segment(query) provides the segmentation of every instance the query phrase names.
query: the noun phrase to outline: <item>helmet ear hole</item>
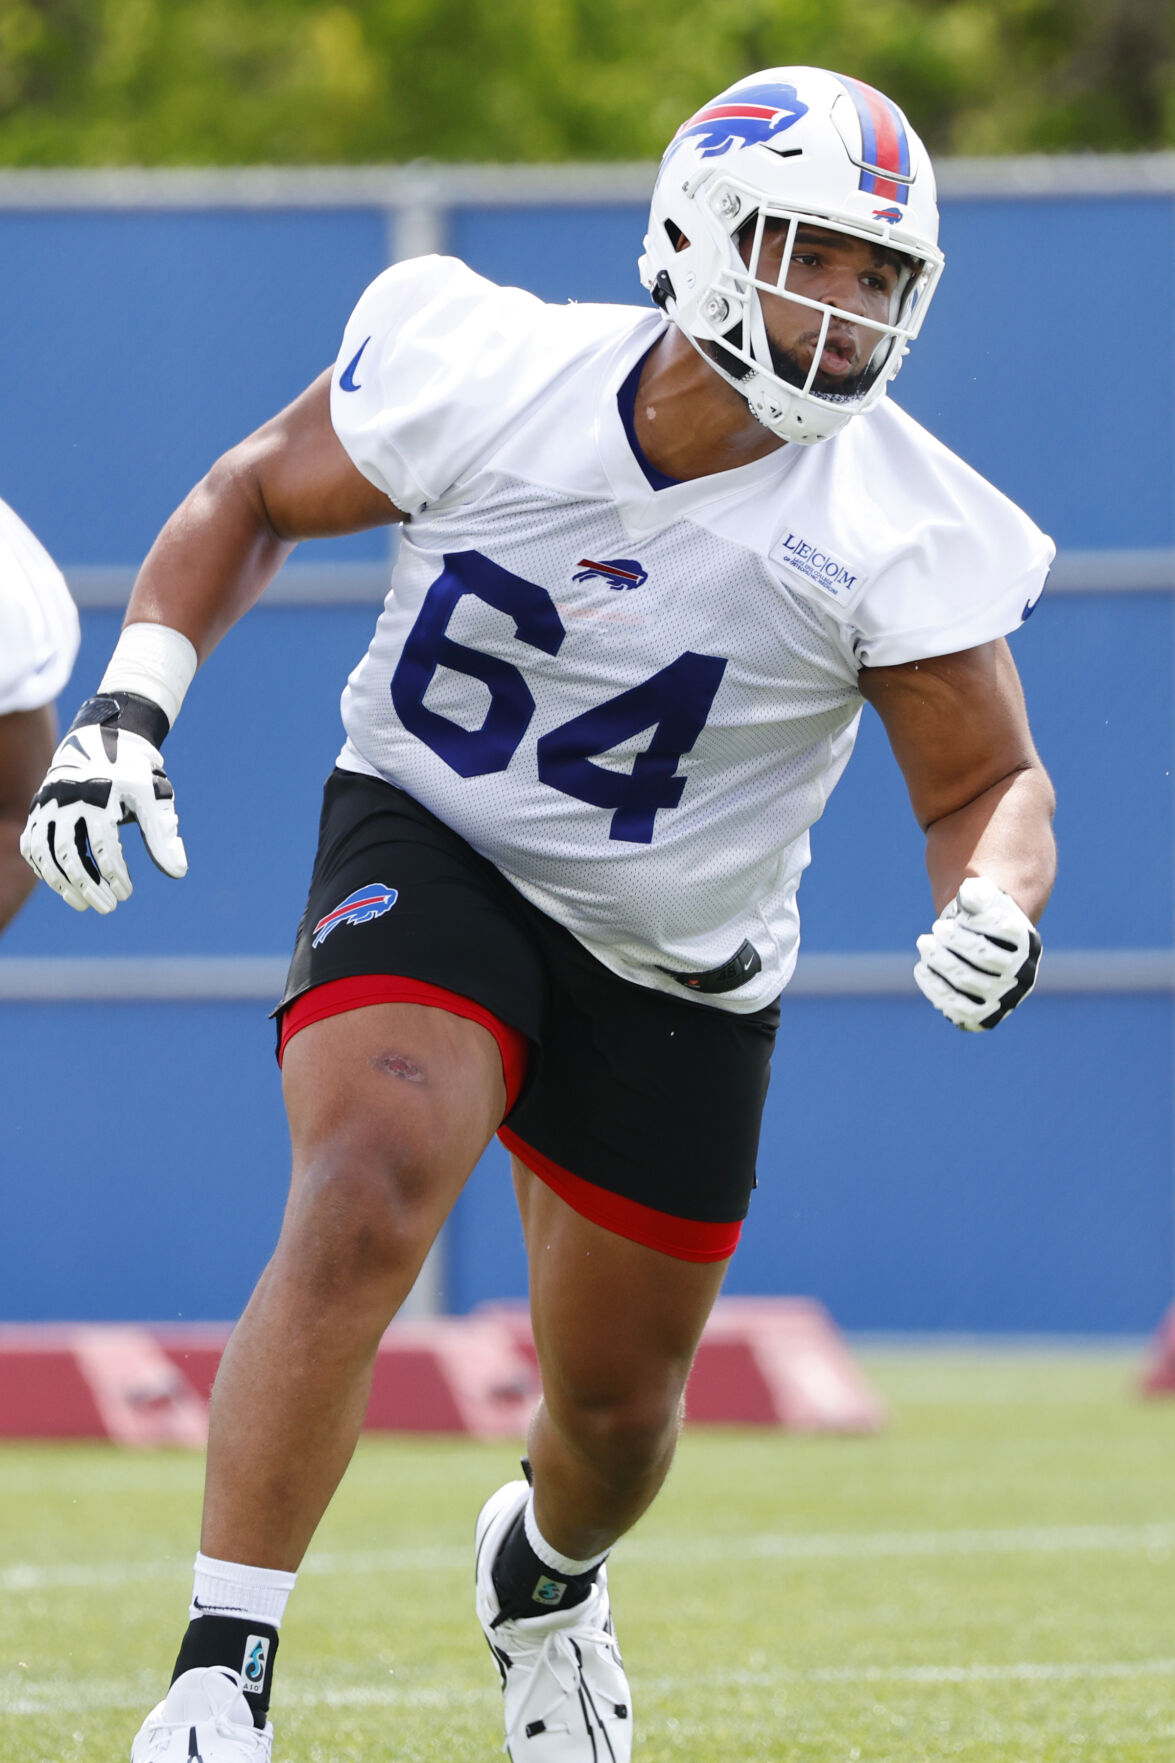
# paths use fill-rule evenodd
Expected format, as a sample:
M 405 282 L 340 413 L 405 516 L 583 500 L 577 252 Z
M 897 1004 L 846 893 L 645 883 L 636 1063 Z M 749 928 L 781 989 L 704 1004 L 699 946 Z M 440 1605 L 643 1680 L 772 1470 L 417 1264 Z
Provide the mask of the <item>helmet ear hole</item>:
M 686 236 L 680 227 L 670 218 L 666 217 L 664 227 L 674 251 L 678 253 L 688 248 L 691 242 Z

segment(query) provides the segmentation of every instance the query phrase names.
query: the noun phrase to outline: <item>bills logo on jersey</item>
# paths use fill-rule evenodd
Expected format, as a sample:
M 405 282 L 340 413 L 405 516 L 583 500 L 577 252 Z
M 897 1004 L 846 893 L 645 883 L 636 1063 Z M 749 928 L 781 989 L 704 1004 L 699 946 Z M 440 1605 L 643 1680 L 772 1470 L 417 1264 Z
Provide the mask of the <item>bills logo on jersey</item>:
M 623 558 L 598 562 L 585 557 L 580 559 L 577 571 L 572 579 L 577 582 L 584 582 L 596 578 L 604 580 L 610 589 L 627 590 L 639 587 L 647 581 L 647 573 L 637 560 Z
M 312 948 L 318 948 L 340 924 L 361 925 L 383 916 L 395 905 L 399 891 L 381 884 L 373 884 L 355 891 L 317 922 L 312 939 Z
M 759 144 L 774 145 L 776 138 L 807 114 L 809 107 L 798 97 L 794 85 L 770 84 L 742 88 L 723 95 L 690 118 L 678 131 L 670 147 L 675 147 L 686 138 L 695 138 L 701 158 L 720 156 L 734 147 Z

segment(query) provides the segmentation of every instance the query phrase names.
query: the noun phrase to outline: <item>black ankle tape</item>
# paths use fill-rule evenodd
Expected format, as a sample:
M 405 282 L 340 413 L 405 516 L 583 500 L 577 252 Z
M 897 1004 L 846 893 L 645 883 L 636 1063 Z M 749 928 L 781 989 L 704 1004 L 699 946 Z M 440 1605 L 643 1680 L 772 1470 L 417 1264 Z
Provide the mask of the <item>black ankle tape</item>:
M 599 1564 L 580 1574 L 565 1574 L 547 1565 L 534 1551 L 526 1534 L 524 1515 L 520 1512 L 504 1538 L 492 1566 L 493 1585 L 499 1604 L 499 1612 L 493 1623 L 495 1627 L 504 1622 L 570 1608 L 586 1600 L 599 1572 Z
M 192 1668 L 225 1667 L 239 1674 L 255 1726 L 262 1730 L 266 1724 L 271 1692 L 273 1668 L 279 1637 L 277 1629 L 267 1623 L 209 1614 L 190 1621 L 176 1661 L 172 1682 Z

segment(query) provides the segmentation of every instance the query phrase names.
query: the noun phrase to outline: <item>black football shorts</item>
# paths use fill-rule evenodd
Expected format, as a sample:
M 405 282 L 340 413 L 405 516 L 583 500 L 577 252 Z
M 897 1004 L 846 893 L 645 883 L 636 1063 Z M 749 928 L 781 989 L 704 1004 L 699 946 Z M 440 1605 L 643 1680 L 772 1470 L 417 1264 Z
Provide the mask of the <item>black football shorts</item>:
M 736 1015 L 685 997 L 679 999 L 619 978 L 583 948 L 570 933 L 524 899 L 489 862 L 406 793 L 381 780 L 336 769 L 326 784 L 312 884 L 278 1014 L 287 1029 L 360 1003 L 409 996 L 431 1001 L 423 986 L 471 1003 L 466 1012 L 492 1029 L 504 1024 L 523 1053 L 521 1083 L 512 1084 L 501 1032 L 508 1095 L 517 1090 L 498 1135 L 510 1150 L 580 1213 L 617 1233 L 683 1259 L 721 1260 L 733 1252 L 753 1187 L 760 1125 L 779 1010 L 777 1002 L 753 1014 Z M 381 994 L 378 975 L 421 986 Z M 310 992 L 324 999 L 342 998 L 315 1012 Z

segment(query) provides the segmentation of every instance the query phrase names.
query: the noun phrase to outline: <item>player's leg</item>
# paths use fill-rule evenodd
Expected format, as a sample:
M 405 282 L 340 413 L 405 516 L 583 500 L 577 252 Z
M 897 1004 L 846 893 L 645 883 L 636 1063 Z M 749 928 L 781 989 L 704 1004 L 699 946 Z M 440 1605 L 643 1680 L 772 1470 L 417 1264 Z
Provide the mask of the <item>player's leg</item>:
M 579 1212 L 515 1157 L 514 1170 L 528 1248 L 532 1315 L 544 1393 L 530 1429 L 528 1473 L 534 1484 L 508 1483 L 484 1506 L 478 1525 L 478 1614 L 502 1672 L 508 1751 L 517 1762 L 628 1763 L 633 1741 L 630 1692 L 612 1627 L 604 1557 L 655 1497 L 669 1469 L 680 1428 L 683 1392 L 699 1336 L 721 1282 L 728 1260 L 687 1261 L 618 1234 Z
M 507 1085 L 499 1042 L 483 1024 L 434 1006 L 396 1002 L 349 1010 L 309 1024 L 286 1044 L 283 1075 L 293 1150 L 293 1176 L 279 1243 L 225 1352 L 211 1405 L 204 1519 L 192 1607 L 167 1698 L 149 1716 L 134 1743 L 131 1763 L 172 1763 L 173 1758 L 199 1755 L 205 1763 L 268 1763 L 272 1731 L 267 1718 L 280 1626 L 295 1570 L 358 1440 L 379 1338 L 410 1289 L 442 1222 L 505 1109 Z
M 294 1570 L 352 1453 L 362 1423 L 378 1341 L 410 1289 L 454 1200 L 501 1119 L 506 1093 L 498 1045 L 481 1024 L 419 1004 L 393 1003 L 345 1012 L 312 1024 L 288 1042 L 282 1068 L 293 1153 L 292 1182 L 280 1239 L 225 1352 L 212 1403 L 201 1552 L 218 1559 Z
M 553 982 L 540 1071 L 500 1134 L 512 1152 L 530 1267 L 531 1310 L 545 1393 L 529 1438 L 532 1489 L 517 1481 L 497 1491 L 478 1522 L 478 1615 L 502 1670 L 508 1748 L 516 1763 L 627 1763 L 633 1742 L 629 1689 L 613 1633 L 604 1556 L 656 1496 L 673 1457 L 691 1360 L 747 1212 L 777 1011 L 771 1008 L 739 1018 L 632 985 L 611 974 L 555 928 L 539 932 Z
M 267 1763 L 272 1730 L 265 1722 L 278 1632 L 298 1562 L 355 1446 L 380 1336 L 408 1292 L 450 1206 L 524 1079 L 529 1047 L 536 1038 L 542 982 L 539 964 L 487 865 L 402 793 L 366 777 L 336 774 L 327 787 L 315 872 L 282 1006 L 283 1078 L 295 1160 L 280 1243 L 227 1349 L 213 1396 L 203 1532 L 189 1623 L 170 1692 L 134 1741 L 133 1763 L 164 1763 L 198 1753 L 206 1763 Z
M 638 1519 L 657 1494 L 669 1470 L 679 1433 L 685 1387 L 699 1338 L 730 1262 L 684 1260 L 619 1235 L 577 1212 L 515 1157 L 512 1162 L 529 1257 L 532 1322 L 542 1375 L 543 1398 L 532 1421 L 527 1449 L 534 1478 L 534 1516 L 539 1532 L 561 1556 L 579 1560 L 600 1557 Z

